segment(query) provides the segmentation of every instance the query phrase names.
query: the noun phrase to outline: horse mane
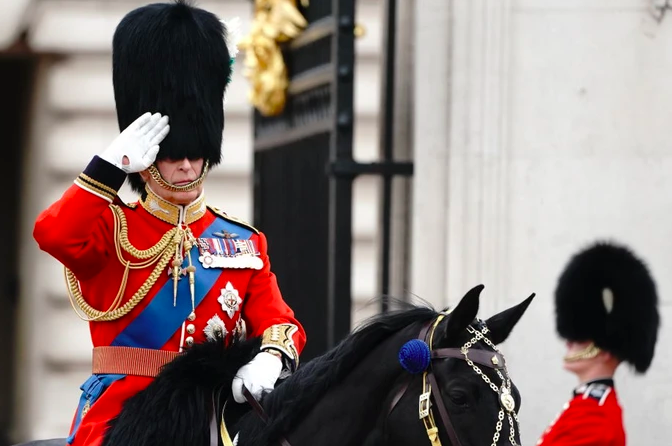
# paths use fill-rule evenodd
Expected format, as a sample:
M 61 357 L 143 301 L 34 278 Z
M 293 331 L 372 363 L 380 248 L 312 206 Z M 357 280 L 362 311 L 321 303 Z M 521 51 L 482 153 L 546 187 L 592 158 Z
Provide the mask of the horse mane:
M 213 395 L 221 391 L 221 397 L 226 398 L 231 392 L 231 384 L 238 369 L 253 358 L 259 350 L 261 343 L 260 337 L 245 341 L 235 341 L 228 347 L 222 341 L 197 344 L 187 350 L 186 354 L 179 356 L 164 367 L 159 375 L 146 388 L 127 400 L 118 416 L 108 422 L 108 427 L 102 446 L 144 446 L 166 444 L 174 444 L 176 439 L 183 439 L 183 444 L 197 445 L 210 444 L 209 427 L 213 404 Z
M 263 399 L 263 406 L 269 417 L 268 425 L 261 431 L 257 430 L 259 425 L 255 423 L 256 428 L 245 432 L 244 444 L 266 444 L 258 441 L 273 440 L 286 433 L 312 409 L 326 391 L 343 380 L 359 362 L 363 360 L 379 343 L 413 323 L 426 322 L 436 317 L 438 313 L 430 307 L 423 307 L 404 302 L 399 302 L 394 305 L 400 309 L 370 317 L 364 322 L 333 349 L 301 366 L 288 378 Z M 256 413 L 242 419 L 239 427 L 245 426 Z M 257 434 L 264 439 L 256 438 Z

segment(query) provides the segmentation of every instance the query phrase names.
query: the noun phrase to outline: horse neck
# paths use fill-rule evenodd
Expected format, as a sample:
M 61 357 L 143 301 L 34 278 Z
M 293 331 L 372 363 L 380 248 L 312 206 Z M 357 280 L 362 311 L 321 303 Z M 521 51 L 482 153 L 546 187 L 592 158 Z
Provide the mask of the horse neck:
M 328 390 L 303 421 L 290 435 L 292 446 L 309 445 L 318 444 L 322 446 L 337 445 L 361 445 L 374 427 L 382 411 L 387 409 L 385 404 L 396 380 L 403 373 L 397 359 L 399 350 L 404 343 L 418 334 L 420 325 L 416 324 L 394 334 L 376 346 L 366 358 L 358 363 L 339 384 Z

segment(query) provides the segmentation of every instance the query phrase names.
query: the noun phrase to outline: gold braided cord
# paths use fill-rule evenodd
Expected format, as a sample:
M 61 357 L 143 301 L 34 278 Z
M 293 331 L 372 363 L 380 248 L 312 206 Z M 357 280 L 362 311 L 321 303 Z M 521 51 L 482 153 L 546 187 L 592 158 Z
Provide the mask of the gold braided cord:
M 124 275 L 115 299 L 107 310 L 101 311 L 94 308 L 87 303 L 80 289 L 78 280 L 71 270 L 64 268 L 70 302 L 77 316 L 86 321 L 111 321 L 116 320 L 124 316 L 134 309 L 144 298 L 166 268 L 175 254 L 175 250 L 179 248 L 184 237 L 188 235 L 188 231 L 179 227 L 173 228 L 165 234 L 157 244 L 146 250 L 140 250 L 133 246 L 128 239 L 128 230 L 126 218 L 122 210 L 118 206 L 110 204 L 114 218 L 114 235 L 115 251 L 120 262 L 125 266 Z M 126 304 L 120 306 L 126 287 L 130 269 L 143 269 L 156 262 L 156 266 L 144 284 L 140 287 Z M 133 263 L 123 258 L 122 249 L 133 257 L 145 260 L 144 262 Z M 76 308 L 75 303 L 80 310 Z
M 120 227 L 119 231 L 115 230 L 115 248 L 118 242 L 125 251 L 135 258 L 140 259 L 151 259 L 159 255 L 164 252 L 168 246 L 179 244 L 180 238 L 180 228 L 176 227 L 165 233 L 157 244 L 145 250 L 140 250 L 134 247 L 130 242 L 128 238 L 128 227 L 126 218 L 124 213 L 118 205 L 109 205 L 115 216 L 115 229 L 118 221 Z M 118 256 L 120 256 L 118 249 L 117 251 Z M 123 264 L 123 260 L 119 257 L 120 260 Z

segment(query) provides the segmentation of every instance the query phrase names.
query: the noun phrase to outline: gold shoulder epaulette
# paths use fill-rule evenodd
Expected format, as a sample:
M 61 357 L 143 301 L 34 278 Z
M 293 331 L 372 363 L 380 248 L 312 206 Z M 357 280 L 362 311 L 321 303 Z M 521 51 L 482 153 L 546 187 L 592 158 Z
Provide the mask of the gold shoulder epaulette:
M 216 207 L 208 205 L 207 207 L 213 212 L 217 215 L 226 220 L 240 225 L 250 230 L 256 234 L 259 234 L 260 231 L 247 222 L 241 219 L 231 216 L 227 214 L 222 210 Z

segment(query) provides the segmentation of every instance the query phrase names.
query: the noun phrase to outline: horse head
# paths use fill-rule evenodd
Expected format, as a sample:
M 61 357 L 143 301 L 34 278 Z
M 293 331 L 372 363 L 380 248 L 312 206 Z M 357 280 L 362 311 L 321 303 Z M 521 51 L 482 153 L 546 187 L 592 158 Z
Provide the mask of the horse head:
M 497 345 L 505 341 L 533 298 L 534 294 L 519 304 L 499 313 L 485 321 L 476 318 L 483 286 L 479 285 L 468 292 L 451 311 L 439 313 L 434 319 L 424 325 L 417 339 L 409 340 L 400 351 L 399 359 L 406 372 L 399 377 L 391 394 L 390 406 L 381 433 L 384 444 L 393 445 L 417 444 L 462 446 L 467 445 L 520 445 L 518 418 L 521 397 L 507 370 L 506 362 Z

